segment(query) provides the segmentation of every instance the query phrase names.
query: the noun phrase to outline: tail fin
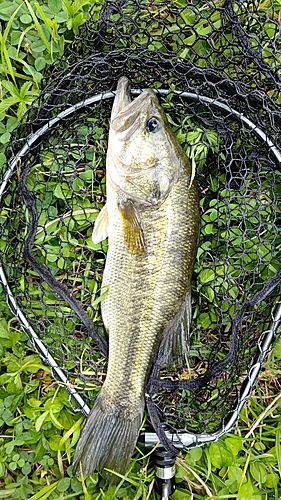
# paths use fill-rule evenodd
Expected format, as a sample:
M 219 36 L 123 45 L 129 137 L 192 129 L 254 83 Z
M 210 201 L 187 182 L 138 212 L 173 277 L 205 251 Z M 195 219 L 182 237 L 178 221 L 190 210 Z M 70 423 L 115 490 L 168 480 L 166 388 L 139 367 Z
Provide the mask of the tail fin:
M 135 447 L 142 421 L 143 413 L 143 407 L 139 407 L 137 412 L 124 411 L 124 409 L 116 406 L 106 404 L 102 389 L 88 417 L 77 446 L 74 458 L 73 467 L 74 474 L 79 475 L 81 465 L 83 475 L 87 476 L 93 472 L 98 465 L 102 469 L 107 468 L 115 471 L 121 474 L 125 474 Z M 103 470 L 103 475 L 111 483 L 118 482 L 118 477 Z

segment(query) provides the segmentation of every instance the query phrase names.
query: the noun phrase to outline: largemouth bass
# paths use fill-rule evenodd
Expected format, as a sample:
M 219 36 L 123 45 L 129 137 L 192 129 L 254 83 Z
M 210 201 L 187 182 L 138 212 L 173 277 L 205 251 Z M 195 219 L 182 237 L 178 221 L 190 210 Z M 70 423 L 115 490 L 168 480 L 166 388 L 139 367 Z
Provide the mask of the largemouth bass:
M 171 129 L 154 91 L 150 89 L 144 91 L 132 102 L 130 94 L 130 82 L 125 76 L 119 80 L 112 110 L 107 153 L 107 202 L 96 220 L 93 236 L 95 244 L 108 236 L 108 250 L 102 285 L 109 287 L 109 292 L 101 304 L 102 318 L 109 337 L 109 350 L 108 369 L 106 379 L 86 422 L 74 458 L 74 469 L 78 474 L 81 466 L 84 475 L 90 474 L 97 466 L 101 469 L 111 469 L 120 473 L 125 473 L 134 450 L 143 418 L 145 388 L 153 360 L 160 345 L 165 355 L 162 362 L 167 363 L 173 355 L 184 353 L 188 348 L 188 334 L 191 315 L 191 279 L 196 251 L 199 229 L 199 208 L 196 182 L 192 180 L 190 163 Z M 115 477 L 108 475 L 112 483 Z

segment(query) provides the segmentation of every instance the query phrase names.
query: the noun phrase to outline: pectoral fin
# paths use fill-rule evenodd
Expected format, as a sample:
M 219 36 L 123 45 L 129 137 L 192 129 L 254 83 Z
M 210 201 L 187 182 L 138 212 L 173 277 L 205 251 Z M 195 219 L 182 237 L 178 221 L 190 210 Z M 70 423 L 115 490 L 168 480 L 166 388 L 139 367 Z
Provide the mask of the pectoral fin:
M 96 244 L 100 242 L 108 237 L 108 212 L 107 205 L 104 205 L 95 222 L 95 224 L 92 237 L 93 243 Z
M 133 203 L 130 201 L 126 201 L 126 202 L 118 205 L 119 212 L 120 214 L 124 237 L 126 246 L 132 253 L 136 254 L 144 252 L 146 248 L 146 244 L 144 231 L 142 222 L 139 214 Z

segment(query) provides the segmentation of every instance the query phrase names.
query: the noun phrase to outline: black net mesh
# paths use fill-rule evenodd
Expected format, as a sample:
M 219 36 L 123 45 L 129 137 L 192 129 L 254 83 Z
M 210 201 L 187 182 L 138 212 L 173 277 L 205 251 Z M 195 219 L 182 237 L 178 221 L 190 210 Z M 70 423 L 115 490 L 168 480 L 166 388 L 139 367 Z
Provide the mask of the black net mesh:
M 149 417 L 159 433 L 164 423 L 167 429 L 180 429 L 192 433 L 215 433 L 223 426 L 241 399 L 241 383 L 265 350 L 262 344 L 271 325 L 273 308 L 280 296 L 280 153 L 280 50 L 280 22 L 271 2 L 183 2 L 144 1 L 105 2 L 95 9 L 62 60 L 54 64 L 45 76 L 45 88 L 14 135 L 11 147 L 13 157 L 9 169 L 3 172 L 1 209 L 1 253 L 7 293 L 15 297 L 17 304 L 11 304 L 17 314 L 19 308 L 42 343 L 41 353 L 46 357 L 46 349 L 62 372 L 68 385 L 91 407 L 106 373 L 106 338 L 100 314 L 100 289 L 108 241 L 93 245 L 91 237 L 95 220 L 106 199 L 105 181 L 107 140 L 113 93 L 120 77 L 125 74 L 132 82 L 133 93 L 148 87 L 155 89 L 180 142 L 195 166 L 201 205 L 201 232 L 192 288 L 193 314 L 190 349 L 184 366 L 174 365 L 164 370 L 155 362 L 147 388 Z

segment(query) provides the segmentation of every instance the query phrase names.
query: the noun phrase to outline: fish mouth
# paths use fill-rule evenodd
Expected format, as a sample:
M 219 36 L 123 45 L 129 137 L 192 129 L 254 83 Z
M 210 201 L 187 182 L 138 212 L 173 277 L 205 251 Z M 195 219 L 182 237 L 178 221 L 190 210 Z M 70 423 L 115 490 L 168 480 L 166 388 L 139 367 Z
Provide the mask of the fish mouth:
M 124 76 L 119 79 L 117 87 L 111 115 L 111 129 L 116 133 L 118 133 L 118 140 L 127 140 L 137 129 L 140 124 L 140 112 L 144 113 L 146 109 L 152 109 L 154 104 L 158 103 L 157 97 L 152 89 L 146 89 L 136 98 L 132 102 L 131 95 L 131 81 L 126 77 Z
M 131 103 L 131 83 L 130 81 L 127 77 L 123 76 L 119 79 L 117 86 L 115 97 L 112 109 L 111 116 L 111 120 L 114 120 L 119 114 L 125 108 Z

